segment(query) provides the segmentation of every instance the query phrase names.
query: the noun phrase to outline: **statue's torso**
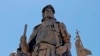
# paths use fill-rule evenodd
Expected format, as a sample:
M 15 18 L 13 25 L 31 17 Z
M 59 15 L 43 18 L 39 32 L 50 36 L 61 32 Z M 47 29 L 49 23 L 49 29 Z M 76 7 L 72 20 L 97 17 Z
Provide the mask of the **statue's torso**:
M 53 23 L 52 21 L 50 22 L 46 21 L 48 22 L 43 22 L 41 26 L 41 30 L 40 28 L 38 34 L 37 32 L 36 43 L 44 42 L 42 41 L 47 42 L 51 44 L 58 45 L 59 45 L 59 42 L 61 42 L 59 30 L 58 24 L 54 21 Z M 59 36 L 59 37 L 58 38 L 58 36 Z

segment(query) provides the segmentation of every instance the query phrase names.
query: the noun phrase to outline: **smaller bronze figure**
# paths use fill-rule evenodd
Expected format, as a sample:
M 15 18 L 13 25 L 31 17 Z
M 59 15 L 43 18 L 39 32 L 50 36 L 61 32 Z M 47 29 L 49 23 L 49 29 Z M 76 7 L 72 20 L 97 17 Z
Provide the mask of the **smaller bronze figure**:
M 91 52 L 91 51 L 85 48 L 84 47 L 81 40 L 79 35 L 79 31 L 77 29 L 76 36 L 76 40 L 75 44 L 77 53 L 77 56 L 85 56 L 93 54 Z

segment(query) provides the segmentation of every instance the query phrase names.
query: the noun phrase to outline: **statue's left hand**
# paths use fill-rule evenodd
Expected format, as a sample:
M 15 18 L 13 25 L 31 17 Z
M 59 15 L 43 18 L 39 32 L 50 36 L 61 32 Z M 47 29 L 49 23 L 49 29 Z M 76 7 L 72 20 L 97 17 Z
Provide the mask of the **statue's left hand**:
M 65 53 L 67 49 L 66 46 L 61 46 L 56 49 L 56 53 L 60 55 L 64 53 L 64 51 Z

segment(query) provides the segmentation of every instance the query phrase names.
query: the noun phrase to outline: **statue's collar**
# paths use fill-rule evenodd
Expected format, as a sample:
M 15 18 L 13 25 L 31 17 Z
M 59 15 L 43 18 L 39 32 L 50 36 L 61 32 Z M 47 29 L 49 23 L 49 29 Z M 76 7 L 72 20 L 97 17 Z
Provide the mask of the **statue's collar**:
M 44 18 L 43 17 L 42 22 L 47 21 L 55 21 L 57 20 L 53 17 L 46 17 L 48 18 Z

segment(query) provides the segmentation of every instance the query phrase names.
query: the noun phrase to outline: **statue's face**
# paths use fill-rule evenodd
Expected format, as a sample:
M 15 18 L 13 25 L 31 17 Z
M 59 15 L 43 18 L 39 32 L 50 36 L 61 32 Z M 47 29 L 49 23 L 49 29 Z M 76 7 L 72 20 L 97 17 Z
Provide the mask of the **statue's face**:
M 51 8 L 46 8 L 44 13 L 43 14 L 44 19 L 45 18 L 50 17 L 54 17 L 54 14 Z

